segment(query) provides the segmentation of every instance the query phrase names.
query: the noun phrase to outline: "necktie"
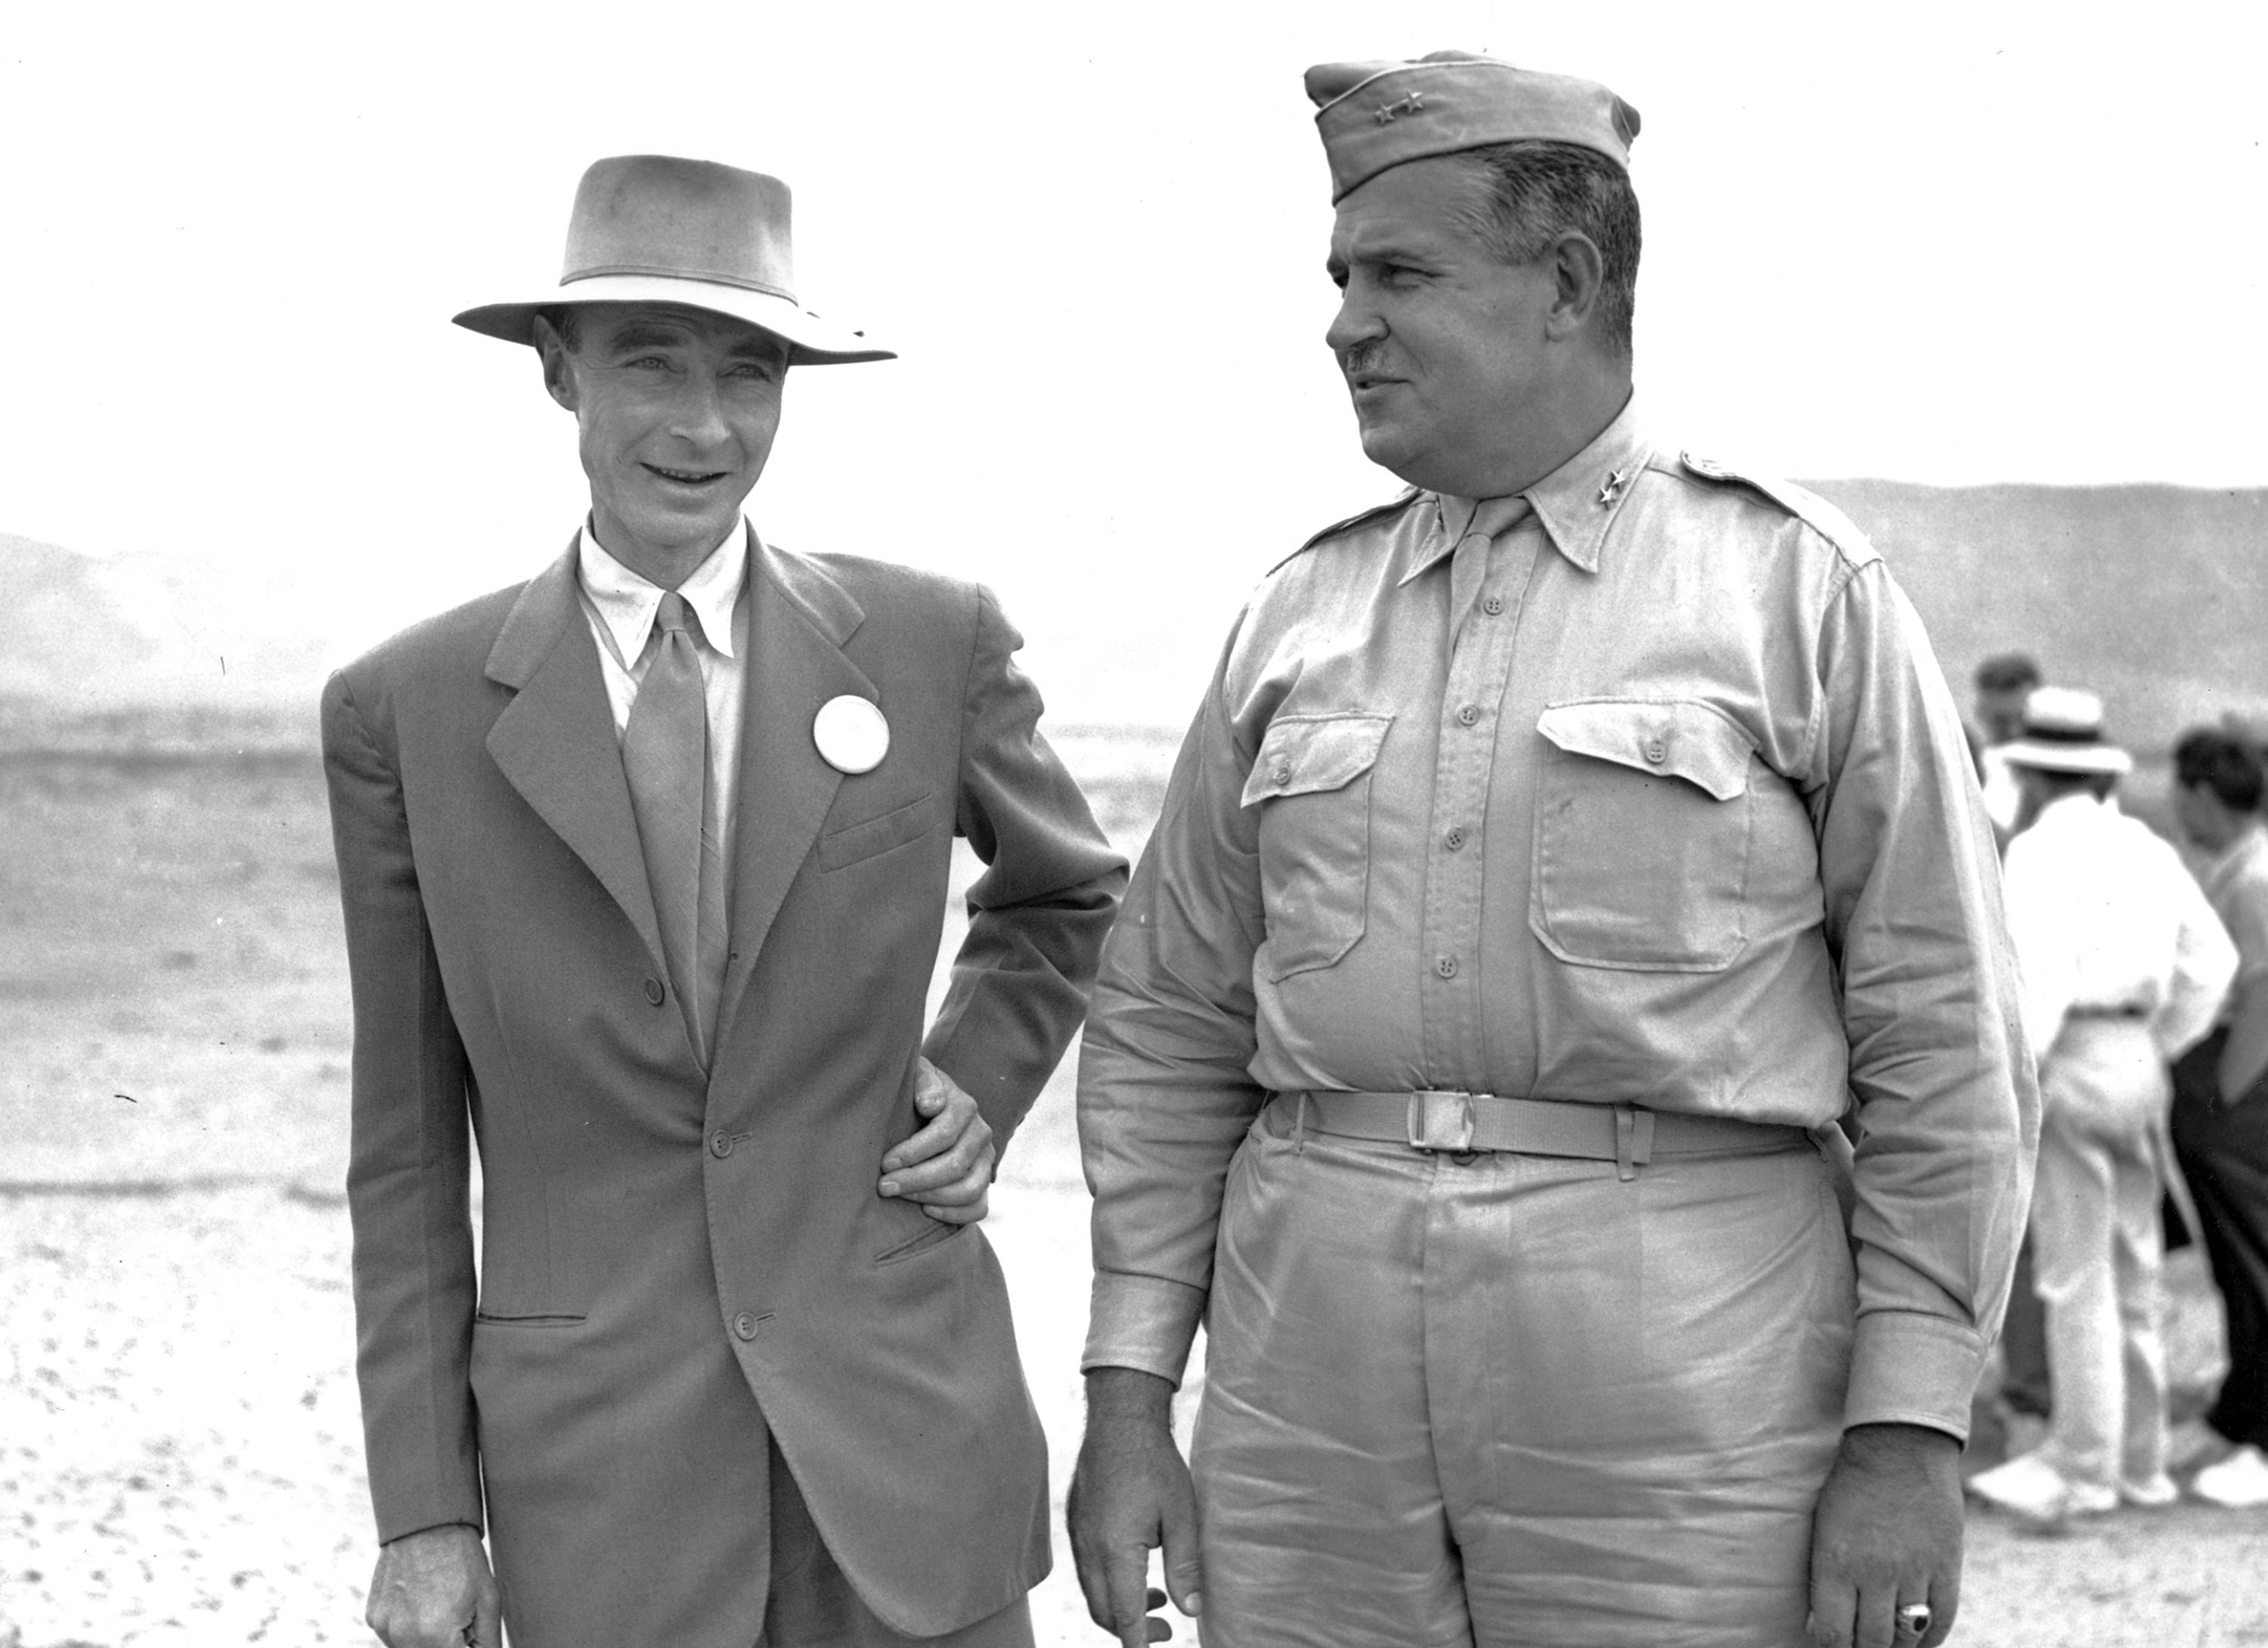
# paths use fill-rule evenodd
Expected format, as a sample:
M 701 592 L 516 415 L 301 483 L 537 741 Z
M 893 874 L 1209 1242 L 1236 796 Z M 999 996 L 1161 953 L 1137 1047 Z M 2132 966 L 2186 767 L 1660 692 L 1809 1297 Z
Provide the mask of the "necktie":
M 725 962 L 725 919 L 720 828 L 709 782 L 706 692 L 687 608 L 681 595 L 664 593 L 654 622 L 659 638 L 626 721 L 622 744 L 623 761 L 667 967 L 696 1057 L 708 1065 Z

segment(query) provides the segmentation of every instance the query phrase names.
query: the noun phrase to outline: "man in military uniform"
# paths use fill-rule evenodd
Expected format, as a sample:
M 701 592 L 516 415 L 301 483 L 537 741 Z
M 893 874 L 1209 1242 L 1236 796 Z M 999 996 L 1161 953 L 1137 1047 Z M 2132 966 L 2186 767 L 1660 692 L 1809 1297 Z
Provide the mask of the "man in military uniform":
M 1105 961 L 1084 1046 L 1080 1127 L 1095 1202 L 1088 1426 L 1070 1519 L 1091 1611 L 1128 1645 L 1145 1641 L 1146 1549 L 1163 1543 L 1167 1589 L 1213 1644 L 1797 1644 L 1941 1641 L 1957 1601 L 1962 1512 L 1955 1460 L 2021 1226 L 2037 1120 L 1984 820 L 1953 704 L 1910 606 L 1861 534 L 1814 497 L 1654 445 L 1632 406 L 1631 327 L 1639 222 L 1626 170 L 1638 115 L 1603 86 L 1452 55 L 1309 70 L 1337 203 L 1329 266 L 1344 297 L 1329 330 L 1368 456 L 1411 484 L 1400 499 L 1324 532 L 1268 576 L 1238 622 L 1198 712 Z M 1172 1441 L 1168 1402 L 1201 1318 L 1210 1350 L 1189 1474 Z M 1834 1122 L 1854 1100 L 1859 1129 L 1847 1243 Z

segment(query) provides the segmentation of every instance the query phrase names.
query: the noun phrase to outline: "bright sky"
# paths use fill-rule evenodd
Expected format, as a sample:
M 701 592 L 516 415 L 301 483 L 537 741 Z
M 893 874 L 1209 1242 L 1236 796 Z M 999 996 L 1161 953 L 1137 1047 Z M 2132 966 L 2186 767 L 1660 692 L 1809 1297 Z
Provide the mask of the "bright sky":
M 256 627 L 304 626 L 342 658 L 412 618 L 528 574 L 565 545 L 585 500 L 568 418 L 541 396 L 533 355 L 447 325 L 455 309 L 551 290 L 576 178 L 592 158 L 631 151 L 682 153 L 777 173 L 794 187 L 804 298 L 901 349 L 896 364 L 799 371 L 753 517 L 774 541 L 917 562 L 991 582 L 1031 638 L 1025 658 L 1064 717 L 1182 719 L 1244 591 L 1314 530 L 1397 489 L 1363 460 L 1322 335 L 1331 313 L 1325 169 L 1299 77 L 1311 62 L 1465 48 L 1606 81 L 1642 111 L 1634 172 L 1646 217 L 1638 342 L 1638 379 L 1656 432 L 1783 475 L 1970 482 L 2268 483 L 2267 10 L 2251 0 L 2138 7 L 1398 4 L 821 4 L 259 6 L 216 4 L 20 7 L 0 45 L 0 291 L 15 321 L 0 388 L 0 528 L 104 555 L 144 550 L 213 563 Z

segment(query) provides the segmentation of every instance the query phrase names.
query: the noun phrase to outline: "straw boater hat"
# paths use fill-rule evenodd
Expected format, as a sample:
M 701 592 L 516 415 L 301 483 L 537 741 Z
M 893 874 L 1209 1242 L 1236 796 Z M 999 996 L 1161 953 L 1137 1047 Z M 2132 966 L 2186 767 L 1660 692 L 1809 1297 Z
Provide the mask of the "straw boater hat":
M 872 345 L 862 332 L 826 320 L 801 305 L 792 273 L 790 188 L 777 178 L 708 162 L 659 156 L 624 156 L 598 160 L 584 173 L 571 216 L 563 273 L 556 291 L 528 301 L 482 305 L 454 315 L 456 324 L 506 341 L 532 345 L 534 316 L 545 308 L 604 302 L 681 304 L 746 320 L 788 342 L 792 364 L 844 364 L 895 358 L 895 351 Z
M 2132 770 L 2132 756 L 2103 737 L 2103 705 L 2096 694 L 2076 688 L 2046 686 L 2035 688 L 2026 702 L 2022 732 L 2017 739 L 2001 747 L 2001 757 L 2011 765 L 2052 772 L 2096 776 L 2121 776 Z

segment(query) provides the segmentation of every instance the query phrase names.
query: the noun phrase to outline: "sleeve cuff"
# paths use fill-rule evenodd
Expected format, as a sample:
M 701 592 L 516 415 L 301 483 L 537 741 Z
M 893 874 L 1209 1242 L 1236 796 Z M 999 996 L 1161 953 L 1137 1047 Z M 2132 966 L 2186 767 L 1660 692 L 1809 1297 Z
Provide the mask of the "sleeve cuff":
M 1971 1400 L 1983 1370 L 1987 1345 L 1974 1330 L 1941 1317 L 1912 1311 L 1877 1310 L 1858 1317 L 1845 1411 L 1845 1426 L 1879 1423 L 1916 1424 L 1948 1433 L 1965 1446 L 1969 1433 Z
M 1081 1365 L 1082 1372 L 1103 1366 L 1128 1367 L 1155 1374 L 1178 1387 L 1208 1298 L 1204 1289 L 1156 1276 L 1100 1271 L 1094 1278 L 1088 1338 Z

